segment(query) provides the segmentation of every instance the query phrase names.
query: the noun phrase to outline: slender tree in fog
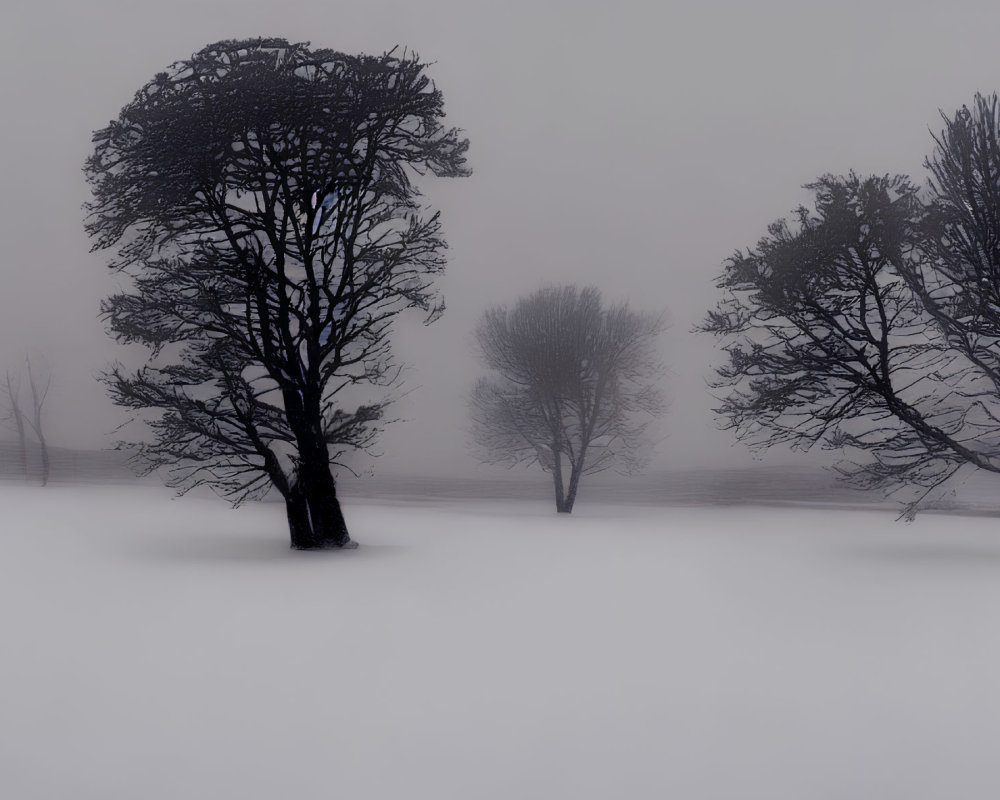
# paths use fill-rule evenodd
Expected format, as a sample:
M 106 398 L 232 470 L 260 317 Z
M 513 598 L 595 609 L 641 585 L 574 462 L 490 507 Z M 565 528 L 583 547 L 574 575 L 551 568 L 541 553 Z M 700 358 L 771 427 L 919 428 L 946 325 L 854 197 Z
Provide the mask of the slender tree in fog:
M 655 339 L 664 327 L 663 316 L 633 312 L 625 305 L 604 307 L 597 289 L 569 287 L 541 289 L 510 307 L 497 306 L 486 311 L 475 332 L 481 358 L 494 374 L 477 381 L 471 395 L 473 431 L 481 456 L 485 462 L 510 465 L 536 463 L 552 475 L 557 512 L 569 513 L 573 509 L 582 476 L 615 467 L 629 474 L 643 466 L 650 446 L 644 435 L 651 420 L 665 409 L 657 381 L 661 375 L 654 351 Z
M 38 442 L 41 468 L 41 486 L 47 485 L 50 473 L 50 460 L 47 441 L 44 433 L 43 420 L 43 414 L 44 404 L 47 397 L 51 381 L 51 373 L 46 369 L 42 375 L 37 367 L 33 368 L 30 356 L 25 361 L 29 382 L 31 398 L 31 414 L 25 418 Z
M 5 424 L 16 432 L 18 437 L 18 466 L 23 477 L 28 478 L 27 441 L 25 419 L 21 408 L 20 391 L 20 375 L 12 376 L 9 370 L 4 374 L 4 384 L 2 388 L 4 405 L 3 412 L 3 420 Z
M 167 468 L 170 483 L 181 491 L 205 483 L 235 502 L 262 495 L 273 485 L 285 499 L 292 546 L 305 549 L 351 546 L 330 470 L 347 450 L 369 447 L 378 433 L 388 388 L 398 379 L 388 340 L 394 316 L 413 307 L 432 322 L 442 310 L 432 280 L 444 267 L 444 242 L 437 213 L 421 213 L 415 176 L 464 176 L 467 141 L 442 125 L 443 98 L 416 55 L 394 51 L 380 56 L 355 56 L 275 39 L 218 42 L 152 78 L 108 126 L 94 134 L 96 147 L 85 168 L 94 195 L 86 225 L 96 249 L 117 248 L 110 268 L 131 278 L 131 285 L 104 301 L 103 314 L 118 341 L 143 343 L 151 350 L 147 365 L 133 373 L 118 364 L 105 376 L 115 402 L 138 412 L 159 411 L 150 423 L 156 439 L 136 446 L 148 469 Z M 347 403 L 367 386 L 365 402 Z
M 39 448 L 40 481 L 43 486 L 47 485 L 50 473 L 50 458 L 43 423 L 43 412 L 51 381 L 51 374 L 46 367 L 33 366 L 30 356 L 25 358 L 24 369 L 28 377 L 30 411 L 21 399 L 21 381 L 23 372 L 17 372 L 13 376 L 9 370 L 5 374 L 2 388 L 4 412 L 2 419 L 10 427 L 15 430 L 18 436 L 18 456 L 20 471 L 24 477 L 28 478 L 28 430 L 33 433 Z
M 707 318 L 704 329 L 724 337 L 729 362 L 717 370 L 716 388 L 723 391 L 720 416 L 737 437 L 756 447 L 785 443 L 805 450 L 815 445 L 847 451 L 848 457 L 838 468 L 845 477 L 863 486 L 893 491 L 908 485 L 922 490 L 907 510 L 912 514 L 921 497 L 965 465 L 1000 473 L 1000 117 L 996 98 L 976 97 L 974 107 L 947 117 L 933 156 L 925 162 L 932 175 L 925 196 L 904 177 L 826 177 L 814 184 L 815 210 L 799 209 L 795 225 L 777 221 L 755 248 L 731 257 L 718 284 L 729 296 Z

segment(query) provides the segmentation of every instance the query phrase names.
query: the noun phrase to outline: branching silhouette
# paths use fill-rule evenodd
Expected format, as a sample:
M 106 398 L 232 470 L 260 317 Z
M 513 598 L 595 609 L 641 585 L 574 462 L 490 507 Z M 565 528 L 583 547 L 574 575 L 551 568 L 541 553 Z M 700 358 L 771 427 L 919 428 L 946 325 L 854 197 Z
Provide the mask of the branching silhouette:
M 86 226 L 96 249 L 115 248 L 110 266 L 133 282 L 103 303 L 103 314 L 114 337 L 150 348 L 149 362 L 136 372 L 116 364 L 105 377 L 114 401 L 137 412 L 159 411 L 148 421 L 156 438 L 135 446 L 147 469 L 165 468 L 170 484 L 182 492 L 205 483 L 236 503 L 276 488 L 285 498 L 292 546 L 307 549 L 351 545 L 330 469 L 348 451 L 371 447 L 384 421 L 385 397 L 347 406 L 366 387 L 393 387 L 400 373 L 390 351 L 390 329 L 397 313 L 416 307 L 431 323 L 444 308 L 432 285 L 445 264 L 439 215 L 422 213 L 413 179 L 421 175 L 464 176 L 467 141 L 442 125 L 443 96 L 426 75 L 426 66 L 411 53 L 354 56 L 277 39 L 219 42 L 174 65 L 144 86 L 114 121 L 94 135 L 95 150 L 84 168 L 93 191 Z
M 478 380 L 471 395 L 473 431 L 480 456 L 485 462 L 509 465 L 535 462 L 552 475 L 557 511 L 571 513 L 582 476 L 615 467 L 629 474 L 645 465 L 649 444 L 644 435 L 651 420 L 666 409 L 657 381 L 660 369 L 652 347 L 664 326 L 664 317 L 633 312 L 625 305 L 603 308 L 597 289 L 569 287 L 542 289 L 510 307 L 495 307 L 485 313 L 476 331 L 480 355 L 495 375 Z
M 43 426 L 43 412 L 51 381 L 51 372 L 46 368 L 33 367 L 31 357 L 26 355 L 23 370 L 27 372 L 30 396 L 30 413 L 21 401 L 21 383 L 23 372 L 19 371 L 13 374 L 9 370 L 5 372 L 1 391 L 3 396 L 0 405 L 4 409 L 0 419 L 8 427 L 14 430 L 18 437 L 18 460 L 22 477 L 29 478 L 28 441 L 28 430 L 32 432 L 38 444 L 39 466 L 39 476 L 42 486 L 47 485 L 50 477 L 50 461 L 48 445 Z
M 27 435 L 25 417 L 21 405 L 20 391 L 21 391 L 20 374 L 16 372 L 13 376 L 9 370 L 4 373 L 3 396 L 3 414 L 2 418 L 4 425 L 17 433 L 18 441 L 18 465 L 22 476 L 27 479 L 29 474 L 28 469 L 28 458 Z
M 973 109 L 964 108 L 945 121 L 934 155 L 925 162 L 932 176 L 925 196 L 906 177 L 824 177 L 814 184 L 815 210 L 799 209 L 794 227 L 781 220 L 755 248 L 731 257 L 717 285 L 728 294 L 700 328 L 722 337 L 730 361 L 718 369 L 714 387 L 721 392 L 720 419 L 742 440 L 757 448 L 785 443 L 804 450 L 817 445 L 845 451 L 847 458 L 837 468 L 843 477 L 864 487 L 909 495 L 904 514 L 911 517 L 921 500 L 964 466 L 1000 473 L 1000 119 L 996 97 L 977 96 Z

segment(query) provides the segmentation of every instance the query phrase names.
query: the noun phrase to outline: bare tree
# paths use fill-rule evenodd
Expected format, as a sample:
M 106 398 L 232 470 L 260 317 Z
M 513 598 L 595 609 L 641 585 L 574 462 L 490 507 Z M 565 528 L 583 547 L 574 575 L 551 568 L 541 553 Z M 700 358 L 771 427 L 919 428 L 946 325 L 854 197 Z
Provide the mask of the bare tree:
M 393 318 L 407 309 L 420 309 L 433 322 L 443 309 L 432 282 L 446 265 L 438 213 L 424 213 L 414 181 L 420 175 L 464 176 L 467 140 L 442 124 L 443 97 L 413 53 L 354 56 L 276 38 L 216 43 L 154 77 L 108 126 L 95 134 L 96 149 L 85 168 L 94 196 L 86 226 L 98 249 L 117 248 L 110 267 L 131 278 L 131 287 L 105 300 L 103 315 L 117 340 L 145 344 L 151 353 L 147 365 L 134 373 L 116 365 L 106 377 L 114 401 L 148 418 L 156 439 L 136 446 L 147 469 L 163 468 L 179 492 L 204 484 L 236 503 L 277 488 L 285 502 L 292 546 L 301 550 L 352 546 L 331 470 L 346 451 L 368 448 L 380 431 L 386 392 L 399 375 L 389 347 Z M 347 408 L 348 397 L 381 386 L 375 398 Z
M 703 328 L 723 338 L 730 362 L 718 368 L 715 388 L 723 391 L 719 413 L 738 438 L 757 448 L 785 444 L 805 450 L 816 445 L 846 453 L 837 471 L 853 483 L 894 493 L 912 487 L 905 514 L 914 513 L 920 500 L 965 465 L 1000 473 L 1000 401 L 996 368 L 1000 328 L 990 328 L 991 293 L 997 291 L 994 277 L 979 279 L 969 263 L 973 255 L 988 263 L 998 251 L 963 243 L 977 237 L 972 221 L 957 221 L 961 203 L 935 189 L 929 204 L 923 202 L 916 187 L 903 177 L 826 177 L 814 184 L 815 210 L 799 209 L 795 227 L 783 221 L 773 224 L 756 247 L 731 257 L 718 284 L 729 296 L 707 318 Z M 971 199 L 971 215 L 997 220 L 996 212 L 985 212 L 983 196 L 997 193 L 997 186 Z M 941 146 L 938 156 L 946 161 L 956 155 L 954 147 Z
M 43 377 L 36 374 L 38 369 L 33 369 L 31 360 L 28 356 L 25 363 L 28 376 L 31 395 L 32 411 L 30 416 L 25 417 L 38 442 L 41 466 L 41 485 L 46 487 L 50 474 L 50 461 L 47 442 L 44 433 L 42 414 L 44 405 L 49 389 L 51 381 L 51 374 L 47 369 Z
M 18 438 L 18 453 L 20 472 L 24 478 L 28 478 L 28 464 L 25 420 L 20 403 L 20 375 L 12 376 L 9 370 L 5 373 L 3 386 L 4 404 L 3 423 L 17 432 Z
M 557 512 L 571 513 L 582 476 L 614 467 L 629 475 L 646 464 L 649 449 L 645 434 L 650 421 L 666 409 L 657 381 L 661 374 L 654 350 L 655 339 L 664 327 L 664 316 L 632 312 L 625 304 L 603 308 L 598 289 L 569 287 L 541 289 L 510 307 L 497 306 L 486 311 L 475 333 L 481 357 L 494 374 L 476 382 L 471 398 L 474 437 L 484 462 L 509 465 L 536 463 L 552 475 Z
M 30 393 L 30 411 L 26 410 L 21 401 L 21 387 L 22 371 L 12 376 L 9 370 L 5 373 L 2 387 L 4 411 L 2 419 L 4 423 L 15 430 L 18 434 L 19 464 L 23 477 L 29 477 L 27 432 L 31 430 L 39 446 L 40 478 L 42 486 L 47 485 L 50 473 L 50 460 L 43 424 L 43 411 L 51 380 L 51 374 L 47 368 L 40 373 L 37 366 L 33 367 L 31 357 L 26 355 L 24 368 L 27 373 Z

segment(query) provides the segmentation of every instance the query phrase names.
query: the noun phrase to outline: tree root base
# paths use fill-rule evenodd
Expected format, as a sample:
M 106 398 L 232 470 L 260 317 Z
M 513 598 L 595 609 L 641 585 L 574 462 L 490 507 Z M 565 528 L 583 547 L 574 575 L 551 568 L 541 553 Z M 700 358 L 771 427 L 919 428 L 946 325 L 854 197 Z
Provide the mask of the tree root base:
M 353 550 L 358 549 L 359 545 L 357 541 L 349 540 L 342 544 L 333 544 L 335 543 L 308 546 L 292 544 L 290 549 L 304 551 L 319 551 L 342 550 Z

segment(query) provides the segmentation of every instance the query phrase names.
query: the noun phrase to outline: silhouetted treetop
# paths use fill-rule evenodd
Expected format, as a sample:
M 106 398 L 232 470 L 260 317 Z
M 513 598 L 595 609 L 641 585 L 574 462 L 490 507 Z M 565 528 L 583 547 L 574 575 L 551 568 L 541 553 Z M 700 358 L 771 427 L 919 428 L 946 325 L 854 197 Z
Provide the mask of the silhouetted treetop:
M 177 62 L 146 84 L 112 122 L 94 135 L 95 150 L 85 167 L 94 194 L 87 225 L 97 250 L 118 244 L 128 230 L 135 238 L 123 248 L 122 260 L 149 256 L 181 230 L 191 233 L 216 230 L 220 221 L 203 213 L 206 202 L 226 189 L 236 193 L 229 210 L 239 212 L 238 198 L 250 192 L 261 192 L 263 205 L 235 215 L 254 230 L 264 225 L 253 218 L 271 204 L 286 204 L 310 224 L 331 214 L 326 200 L 345 188 L 361 184 L 404 207 L 413 207 L 417 192 L 408 171 L 446 176 L 468 175 L 465 156 L 468 143 L 456 129 L 442 126 L 443 98 L 425 73 L 426 65 L 411 54 L 349 55 L 274 38 L 242 42 L 227 41 L 208 46 L 188 60 Z

